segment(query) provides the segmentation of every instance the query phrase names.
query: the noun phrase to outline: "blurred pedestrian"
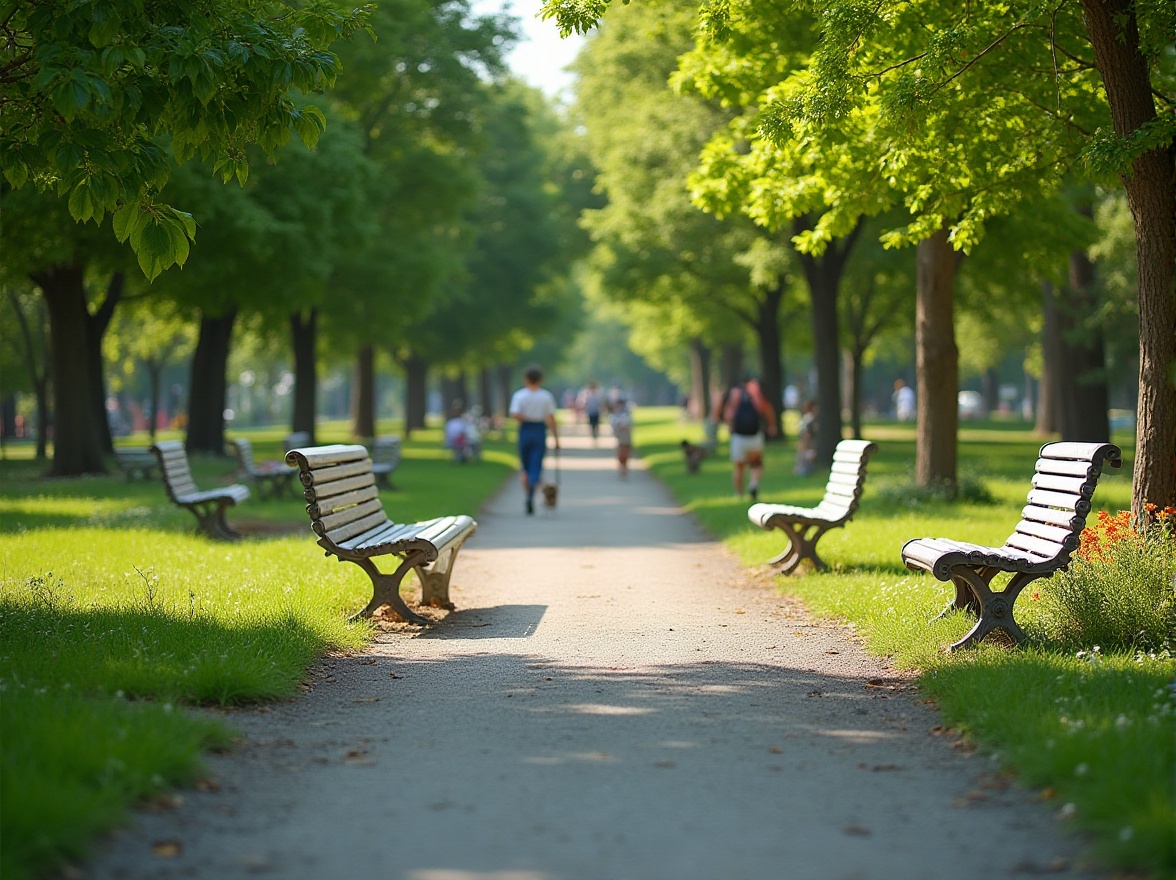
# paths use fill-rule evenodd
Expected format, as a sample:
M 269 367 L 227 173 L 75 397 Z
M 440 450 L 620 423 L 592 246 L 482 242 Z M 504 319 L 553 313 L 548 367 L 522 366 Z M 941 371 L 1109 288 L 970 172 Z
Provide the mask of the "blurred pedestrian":
M 623 398 L 613 404 L 610 419 L 610 423 L 616 442 L 616 454 L 620 477 L 627 478 L 629 470 L 629 462 L 632 452 L 632 431 L 633 421 L 631 408 Z
M 765 435 L 776 436 L 775 410 L 765 398 L 757 379 L 749 376 L 744 382 L 732 388 L 726 397 L 722 415 L 730 431 L 730 458 L 733 464 L 733 482 L 736 493 L 742 497 L 743 492 L 745 468 L 750 470 L 749 492 L 753 501 L 757 500 L 760 481 L 762 477 Z
M 541 480 L 546 446 L 547 430 L 551 431 L 555 450 L 560 448 L 555 416 L 556 404 L 554 396 L 541 386 L 543 375 L 542 370 L 535 364 L 524 370 L 524 386 L 515 392 L 510 402 L 509 413 L 519 424 L 518 443 L 520 462 L 520 478 L 525 496 L 525 510 L 528 515 L 534 514 L 534 494 Z
M 798 426 L 796 463 L 794 473 L 798 476 L 807 476 L 815 470 L 817 429 L 817 408 L 814 401 L 808 400 L 803 405 L 801 418 Z

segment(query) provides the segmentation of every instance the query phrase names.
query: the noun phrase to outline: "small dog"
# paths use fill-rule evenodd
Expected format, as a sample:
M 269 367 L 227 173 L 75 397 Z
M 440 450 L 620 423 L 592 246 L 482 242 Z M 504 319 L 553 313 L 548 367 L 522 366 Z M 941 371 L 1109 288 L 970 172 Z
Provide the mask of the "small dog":
M 708 456 L 709 452 L 705 447 L 695 445 L 684 439 L 680 442 L 685 458 L 687 472 L 690 474 L 699 474 L 701 461 Z
M 558 496 L 558 488 L 557 484 L 545 483 L 540 486 L 543 495 L 544 505 L 546 508 L 553 511 L 556 508 Z

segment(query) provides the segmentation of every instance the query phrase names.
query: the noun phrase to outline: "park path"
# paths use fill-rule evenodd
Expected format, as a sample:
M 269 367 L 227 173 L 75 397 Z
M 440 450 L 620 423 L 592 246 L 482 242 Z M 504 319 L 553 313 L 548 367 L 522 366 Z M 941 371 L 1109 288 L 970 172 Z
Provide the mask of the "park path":
M 842 628 L 811 621 L 796 604 L 778 596 L 766 575 L 746 570 L 702 533 L 640 465 L 626 482 L 616 477 L 609 447 L 574 436 L 565 441 L 559 511 L 526 518 L 513 481 L 479 515 L 479 531 L 458 560 L 453 596 L 460 609 L 429 630 L 384 633 L 367 655 L 325 660 L 314 672 L 308 694 L 296 701 L 230 715 L 244 735 L 240 749 L 211 763 L 218 790 L 190 792 L 172 809 L 141 813 L 84 872 L 95 878 L 371 878 L 407 880 L 885 880 L 993 878 L 1043 873 L 1074 878 L 1076 841 L 1063 835 L 1051 809 L 994 773 L 990 758 L 966 752 L 902 678 L 865 653 Z

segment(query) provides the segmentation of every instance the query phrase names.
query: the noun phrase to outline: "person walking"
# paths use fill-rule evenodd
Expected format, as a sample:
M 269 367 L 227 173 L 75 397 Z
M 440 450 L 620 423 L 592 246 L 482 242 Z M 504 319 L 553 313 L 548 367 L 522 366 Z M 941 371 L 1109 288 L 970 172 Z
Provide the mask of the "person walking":
M 916 400 L 915 391 L 908 385 L 904 379 L 900 378 L 895 380 L 893 398 L 896 416 L 899 421 L 904 422 L 914 421 L 916 415 Z
M 762 476 L 765 435 L 765 426 L 769 436 L 776 435 L 775 410 L 765 398 L 755 377 L 749 377 L 742 383 L 732 388 L 726 397 L 723 412 L 723 419 L 730 429 L 730 458 L 733 464 L 733 482 L 736 493 L 742 497 L 743 492 L 745 468 L 750 470 L 749 492 L 752 500 L 757 500 L 760 480 Z
M 594 447 L 598 443 L 601 418 L 601 409 L 603 396 L 596 381 L 588 383 L 581 396 L 581 402 L 582 408 L 587 417 Z
M 632 452 L 632 428 L 633 422 L 631 408 L 623 398 L 612 405 L 612 412 L 610 416 L 610 423 L 616 442 L 616 454 L 620 478 L 627 478 L 629 470 L 629 462 Z
M 808 399 L 804 404 L 797 432 L 797 456 L 794 474 L 798 476 L 806 476 L 814 472 L 816 459 L 817 419 L 817 410 L 815 402 Z
M 559 450 L 560 446 L 555 418 L 556 404 L 554 396 L 541 386 L 543 376 L 542 371 L 537 365 L 531 365 L 524 372 L 524 386 L 515 392 L 510 402 L 509 413 L 519 424 L 518 447 L 520 462 L 520 478 L 525 496 L 525 510 L 528 515 L 534 514 L 534 494 L 541 480 L 546 444 L 547 430 L 551 431 L 555 449 Z

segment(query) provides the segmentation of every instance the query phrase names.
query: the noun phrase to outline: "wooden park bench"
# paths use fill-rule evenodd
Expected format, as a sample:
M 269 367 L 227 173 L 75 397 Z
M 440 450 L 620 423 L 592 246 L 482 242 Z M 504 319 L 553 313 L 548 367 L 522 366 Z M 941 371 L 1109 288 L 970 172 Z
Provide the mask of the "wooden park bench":
M 158 466 L 157 458 L 149 448 L 141 447 L 121 447 L 114 450 L 116 464 L 129 482 L 137 474 L 149 480 Z
M 749 520 L 765 529 L 781 529 L 789 539 L 789 547 L 768 562 L 785 574 L 793 573 L 806 559 L 818 570 L 829 568 L 816 553 L 816 544 L 827 531 L 844 525 L 852 518 L 860 502 L 869 456 L 878 450 L 873 442 L 861 440 L 842 440 L 836 446 L 830 475 L 823 498 L 817 506 L 809 508 L 767 503 L 753 504 L 748 511 Z
M 259 499 L 278 498 L 291 485 L 296 472 L 283 461 L 256 461 L 251 441 L 245 438 L 239 438 L 233 441 L 238 463 L 238 473 L 241 478 L 257 487 Z
M 371 577 L 373 588 L 372 600 L 353 617 L 369 617 L 381 606 L 388 605 L 405 620 L 422 626 L 430 621 L 410 610 L 399 593 L 401 583 L 410 570 L 415 570 L 421 585 L 421 603 L 450 608 L 449 585 L 455 559 L 465 541 L 476 531 L 476 522 L 467 515 L 447 516 L 417 523 L 397 524 L 388 518 L 379 499 L 371 458 L 363 445 L 334 445 L 291 450 L 285 460 L 299 469 L 312 527 L 327 554 L 356 564 Z M 402 560 L 393 573 L 380 572 L 373 558 L 388 555 Z
M 221 540 L 237 540 L 241 535 L 229 527 L 225 519 L 225 509 L 249 498 L 249 488 L 238 483 L 216 489 L 201 491 L 195 484 L 191 474 L 188 458 L 183 443 L 179 441 L 160 441 L 149 448 L 157 458 L 168 495 L 175 504 L 191 511 L 198 520 L 199 530 L 211 538 Z
M 942 614 L 963 608 L 977 615 L 978 621 L 963 638 L 948 647 L 948 651 L 974 645 L 995 629 L 1002 629 L 1019 645 L 1026 637 L 1013 618 L 1013 607 L 1020 592 L 1032 581 L 1066 569 L 1072 553 L 1079 547 L 1081 533 L 1091 508 L 1091 498 L 1104 465 L 1121 467 L 1121 449 L 1109 443 L 1056 442 L 1041 446 L 1026 506 L 1022 510 L 1022 519 L 1001 547 L 989 547 L 939 538 L 926 538 L 909 541 L 902 547 L 902 559 L 908 568 L 930 572 L 940 581 L 953 581 L 956 595 Z M 1002 591 L 991 590 L 992 579 L 1001 572 L 1012 574 Z
M 402 446 L 400 436 L 386 436 L 375 438 L 370 445 L 370 456 L 372 460 L 372 471 L 379 486 L 389 489 L 395 488 L 391 480 L 391 475 L 398 467 L 401 461 Z

